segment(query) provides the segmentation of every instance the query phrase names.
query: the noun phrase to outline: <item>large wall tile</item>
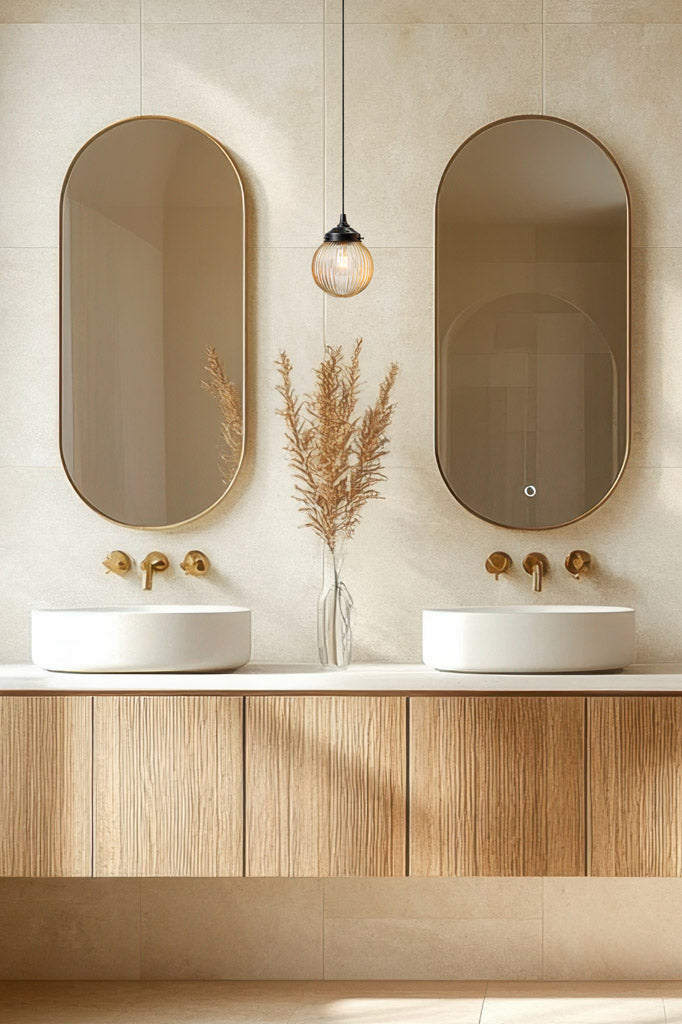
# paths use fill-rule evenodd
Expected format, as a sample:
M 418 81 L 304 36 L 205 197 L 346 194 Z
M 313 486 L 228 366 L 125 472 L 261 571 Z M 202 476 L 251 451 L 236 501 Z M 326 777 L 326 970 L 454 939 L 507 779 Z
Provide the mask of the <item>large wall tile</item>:
M 429 878 L 393 879 L 338 878 L 324 880 L 324 902 L 325 918 L 364 918 L 399 919 L 442 918 L 468 920 L 494 917 L 500 919 L 534 919 L 542 916 L 542 880 L 533 878 Z
M 682 46 L 682 25 L 547 25 L 545 33 L 545 112 L 574 121 L 595 134 L 613 151 L 630 185 L 633 203 L 633 237 L 636 244 L 678 246 L 682 245 L 682 199 L 680 194 L 678 169 L 682 155 L 682 135 L 679 130 L 680 113 L 678 99 L 682 89 L 682 62 L 678 59 Z
M 140 925 L 140 882 L 132 879 L 43 879 L 37 880 L 5 879 L 0 882 L 0 977 L 10 979 L 133 979 L 139 978 Z
M 545 22 L 572 23 L 589 22 L 596 23 L 682 23 L 682 6 L 679 0 L 545 0 Z
M 438 918 L 433 919 L 331 918 L 325 920 L 325 977 L 331 979 L 400 979 L 477 980 L 491 978 L 540 978 L 542 970 L 542 920 L 479 919 L 473 920 Z
M 678 879 L 544 879 L 544 977 L 549 980 L 578 979 L 679 979 L 682 956 L 682 880 Z
M 171 115 L 193 122 L 216 136 L 229 149 L 246 184 L 249 240 L 262 245 L 316 245 L 320 242 L 323 194 L 323 94 L 322 25 L 251 24 L 168 24 L 147 24 L 143 31 L 143 111 Z
M 23 465 L 53 466 L 59 464 L 58 429 L 58 375 L 55 371 L 58 360 L 58 259 L 56 250 L 49 248 L 0 249 L 0 358 L 6 378 L 12 384 L 3 388 L 3 399 L 0 408 L 0 466 Z
M 143 21 L 148 22 L 214 23 L 312 23 L 323 21 L 323 0 L 268 0 L 256 3 L 251 0 L 143 0 Z
M 315 879 L 197 879 L 180 882 L 168 878 L 142 881 L 142 977 L 159 979 L 322 978 L 322 952 L 320 939 L 322 926 L 322 881 Z
M 682 291 L 679 284 L 682 273 L 682 248 L 658 248 L 634 249 L 632 264 L 632 439 L 631 465 L 669 467 L 682 467 L 682 409 L 680 402 L 682 383 L 682 349 L 680 345 L 680 325 L 682 321 Z
M 139 25 L 0 24 L 0 65 L 2 69 L 0 115 L 0 147 L 3 157 L 0 167 L 0 193 L 5 199 L 0 205 L 0 246 L 56 246 L 58 239 L 60 189 L 69 164 L 79 148 L 96 132 L 115 120 L 139 114 L 140 98 L 139 73 Z
M 49 23 L 53 22 L 72 23 L 139 23 L 140 15 L 140 0 L 62 0 L 4 0 L 0 6 L 0 23 Z
M 432 246 L 435 196 L 441 176 L 455 149 L 482 124 L 513 114 L 539 112 L 541 105 L 541 28 L 539 24 L 497 25 L 350 25 L 346 32 L 346 209 L 350 223 L 365 236 L 367 246 Z M 340 210 L 340 48 L 338 27 L 331 25 L 326 31 L 326 226 L 336 223 Z
M 464 23 L 522 23 L 542 20 L 542 0 L 372 0 L 371 4 L 363 0 L 346 0 L 346 23 L 388 23 L 417 24 L 430 23 L 441 24 Z M 326 21 L 331 22 L 340 22 L 341 10 L 341 0 L 326 0 Z
M 430 459 L 433 446 L 433 355 L 434 351 L 433 294 L 433 251 L 429 248 L 381 248 L 373 250 L 375 272 L 370 286 L 351 302 L 331 297 L 325 301 L 326 340 L 329 345 L 341 345 L 350 354 L 355 338 L 362 337 L 364 342 L 361 364 L 364 387 L 359 405 L 360 411 L 375 401 L 379 385 L 392 361 L 398 361 L 400 371 L 394 394 L 396 410 L 390 430 L 390 450 L 385 465 L 421 466 Z

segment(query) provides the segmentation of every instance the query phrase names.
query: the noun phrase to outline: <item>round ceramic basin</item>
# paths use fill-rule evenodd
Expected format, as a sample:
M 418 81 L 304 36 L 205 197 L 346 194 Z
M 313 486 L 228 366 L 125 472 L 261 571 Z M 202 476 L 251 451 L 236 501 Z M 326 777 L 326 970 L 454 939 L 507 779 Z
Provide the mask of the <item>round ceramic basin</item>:
M 32 661 L 44 669 L 66 672 L 170 672 L 229 671 L 246 664 L 251 657 L 251 611 L 240 607 L 198 606 L 139 606 L 85 609 L 37 610 L 32 611 Z
M 423 659 L 426 666 L 445 671 L 481 673 L 548 673 L 589 672 L 622 669 L 633 662 L 635 633 L 634 610 L 626 607 L 545 605 L 534 606 L 481 607 L 423 610 Z

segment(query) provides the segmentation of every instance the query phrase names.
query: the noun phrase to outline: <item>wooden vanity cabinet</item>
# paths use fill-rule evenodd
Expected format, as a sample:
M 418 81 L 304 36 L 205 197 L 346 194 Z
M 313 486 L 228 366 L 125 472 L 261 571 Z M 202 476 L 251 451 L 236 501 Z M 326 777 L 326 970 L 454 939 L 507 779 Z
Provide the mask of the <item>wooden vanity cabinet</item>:
M 682 701 L 679 696 L 588 697 L 589 752 L 590 874 L 597 876 L 682 876 Z
M 0 696 L 0 876 L 51 877 L 89 876 L 91 872 L 91 753 L 92 698 L 77 696 Z
M 416 697 L 410 699 L 410 874 L 418 876 L 576 876 L 585 874 L 584 736 L 585 726 L 585 697 L 541 696 Z
M 403 876 L 406 872 L 406 699 L 398 697 L 365 696 L 247 697 L 245 716 L 246 874 L 253 876 Z
M 101 876 L 231 876 L 243 874 L 242 824 L 242 699 L 236 696 L 148 696 L 107 696 L 94 698 L 94 875 Z

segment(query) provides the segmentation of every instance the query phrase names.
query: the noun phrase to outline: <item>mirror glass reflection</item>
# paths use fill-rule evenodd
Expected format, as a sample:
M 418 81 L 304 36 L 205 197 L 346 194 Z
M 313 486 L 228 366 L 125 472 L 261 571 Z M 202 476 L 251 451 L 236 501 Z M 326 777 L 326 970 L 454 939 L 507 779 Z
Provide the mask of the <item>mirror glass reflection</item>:
M 520 117 L 490 125 L 469 139 L 450 161 L 441 181 L 436 208 L 436 443 L 439 466 L 449 489 L 462 504 L 481 518 L 510 528 L 541 529 L 569 523 L 591 512 L 610 493 L 625 465 L 629 443 L 629 204 L 626 186 L 616 163 L 597 141 L 574 125 L 544 117 Z
M 192 519 L 214 505 L 229 488 L 240 465 L 243 446 L 244 364 L 244 204 L 241 180 L 224 147 L 199 129 L 169 118 L 141 117 L 115 124 L 95 137 L 79 152 L 66 177 L 61 206 L 61 453 L 68 476 L 81 497 L 103 515 L 122 524 L 149 528 L 173 525 Z

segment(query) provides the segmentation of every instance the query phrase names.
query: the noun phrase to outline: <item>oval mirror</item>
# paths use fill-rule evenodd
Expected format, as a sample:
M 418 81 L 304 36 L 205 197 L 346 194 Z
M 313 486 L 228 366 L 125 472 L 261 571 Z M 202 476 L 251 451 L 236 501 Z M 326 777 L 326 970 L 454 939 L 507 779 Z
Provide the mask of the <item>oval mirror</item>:
M 436 208 L 436 453 L 441 473 L 451 492 L 469 511 L 494 524 L 521 529 L 542 529 L 566 525 L 588 514 L 606 499 L 623 472 L 629 449 L 629 197 L 624 178 L 613 158 L 597 140 L 574 124 L 543 116 L 522 116 L 498 121 L 478 131 L 455 152 L 441 179 Z
M 244 202 L 241 178 L 224 147 L 195 126 L 169 118 L 141 116 L 112 125 L 91 139 L 76 156 L 66 176 L 61 199 L 60 265 L 61 275 L 61 453 L 66 472 L 80 497 L 105 517 L 130 527 L 161 528 L 192 520 L 214 506 L 228 490 L 238 470 L 243 450 L 245 322 Z

